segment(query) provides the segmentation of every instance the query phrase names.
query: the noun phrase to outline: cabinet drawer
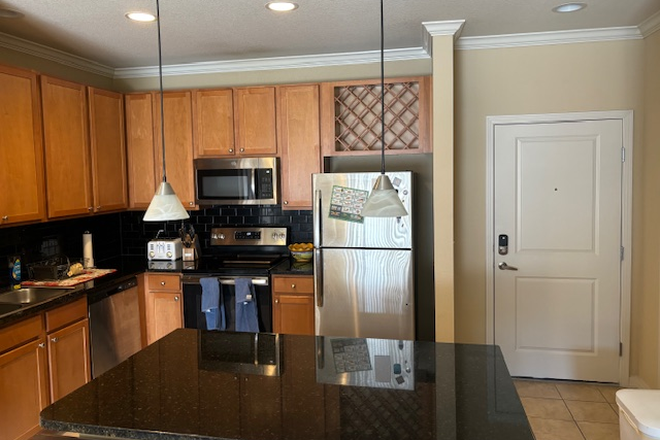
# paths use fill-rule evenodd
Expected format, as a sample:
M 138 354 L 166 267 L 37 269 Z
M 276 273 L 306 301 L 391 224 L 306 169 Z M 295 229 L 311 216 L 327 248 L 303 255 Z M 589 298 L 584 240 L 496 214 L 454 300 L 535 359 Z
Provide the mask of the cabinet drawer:
M 313 294 L 313 277 L 309 276 L 286 277 L 281 277 L 273 277 L 273 289 L 275 292 L 301 294 Z
M 87 302 L 85 297 L 71 303 L 46 312 L 46 331 L 49 332 L 62 327 L 79 320 L 87 318 Z
M 0 330 L 0 353 L 23 344 L 40 336 L 43 331 L 43 327 L 42 314 L 19 322 L 11 325 Z
M 147 282 L 148 290 L 165 291 L 179 292 L 181 290 L 180 281 L 180 275 L 162 274 L 148 274 L 146 278 L 147 278 Z

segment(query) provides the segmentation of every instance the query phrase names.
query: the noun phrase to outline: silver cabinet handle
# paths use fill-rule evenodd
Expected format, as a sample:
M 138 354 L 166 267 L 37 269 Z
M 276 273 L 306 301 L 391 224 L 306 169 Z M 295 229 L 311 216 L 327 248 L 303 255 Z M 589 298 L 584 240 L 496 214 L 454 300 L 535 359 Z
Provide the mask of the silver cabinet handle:
M 288 205 L 289 202 L 287 201 L 282 202 L 285 204 L 283 205 Z
M 88 207 L 88 211 L 91 212 L 93 211 L 93 207 Z
M 180 298 L 178 297 L 180 296 L 175 296 L 174 299 L 175 302 L 178 302 Z
M 46 344 L 44 343 L 39 343 L 38 346 L 40 348 L 45 348 L 46 346 Z
M 274 303 L 275 302 L 277 304 L 279 304 L 279 299 L 275 299 Z
M 498 265 L 499 269 L 502 270 L 511 270 L 516 271 L 519 269 L 516 267 L 510 266 L 505 262 L 500 262 Z
M 228 153 L 233 153 L 234 151 L 233 147 L 232 149 L 231 147 L 228 151 L 230 152 Z
M 165 286 L 166 284 L 166 282 L 165 281 L 161 281 L 160 285 L 161 283 L 161 286 Z
M 244 152 L 245 151 L 244 148 L 240 148 L 240 152 Z
M 293 283 L 291 286 L 292 289 L 295 289 L 296 287 L 295 283 L 294 285 Z
M 55 337 L 51 339 L 51 342 L 56 343 L 58 342 L 59 338 Z
M 10 218 L 6 215 L 2 217 L 3 222 L 4 221 L 6 221 Z

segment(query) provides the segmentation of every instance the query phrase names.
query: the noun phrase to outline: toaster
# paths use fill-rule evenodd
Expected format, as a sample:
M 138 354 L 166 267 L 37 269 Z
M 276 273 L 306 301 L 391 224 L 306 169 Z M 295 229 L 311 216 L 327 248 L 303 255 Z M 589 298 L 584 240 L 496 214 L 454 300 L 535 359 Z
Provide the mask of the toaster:
M 158 239 L 155 239 L 148 242 L 147 253 L 148 260 L 162 260 L 173 261 L 182 258 L 182 243 L 181 238 L 175 238 L 169 239 L 162 238 Z

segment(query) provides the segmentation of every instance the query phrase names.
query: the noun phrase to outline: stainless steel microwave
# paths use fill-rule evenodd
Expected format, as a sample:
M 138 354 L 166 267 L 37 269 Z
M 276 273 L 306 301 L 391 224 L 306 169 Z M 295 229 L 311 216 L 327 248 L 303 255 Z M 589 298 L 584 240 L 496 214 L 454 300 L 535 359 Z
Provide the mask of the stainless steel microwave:
M 205 158 L 194 160 L 195 176 L 195 200 L 198 205 L 272 205 L 279 203 L 278 192 L 279 183 L 278 170 L 278 158 L 272 157 L 260 158 L 231 158 L 227 159 Z

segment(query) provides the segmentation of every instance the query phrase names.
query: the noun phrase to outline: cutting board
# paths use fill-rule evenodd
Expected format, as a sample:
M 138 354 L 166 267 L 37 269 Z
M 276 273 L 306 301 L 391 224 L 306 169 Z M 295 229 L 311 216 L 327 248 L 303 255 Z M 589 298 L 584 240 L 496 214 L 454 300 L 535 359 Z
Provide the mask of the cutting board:
M 79 284 L 98 278 L 111 273 L 116 272 L 116 269 L 86 269 L 83 273 L 64 280 L 58 280 L 38 281 L 30 280 L 21 282 L 21 285 L 25 287 L 42 287 L 65 288 L 72 288 Z

